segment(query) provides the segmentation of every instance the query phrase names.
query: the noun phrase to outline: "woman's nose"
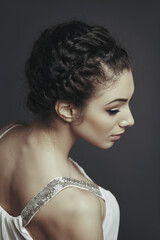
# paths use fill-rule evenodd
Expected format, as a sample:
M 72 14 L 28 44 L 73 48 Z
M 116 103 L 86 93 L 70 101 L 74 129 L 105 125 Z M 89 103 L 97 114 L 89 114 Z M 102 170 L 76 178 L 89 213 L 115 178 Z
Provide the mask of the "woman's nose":
M 129 127 L 133 126 L 135 122 L 132 114 L 130 110 L 129 111 L 126 116 L 121 122 L 120 120 L 119 126 L 123 128 L 125 127 Z

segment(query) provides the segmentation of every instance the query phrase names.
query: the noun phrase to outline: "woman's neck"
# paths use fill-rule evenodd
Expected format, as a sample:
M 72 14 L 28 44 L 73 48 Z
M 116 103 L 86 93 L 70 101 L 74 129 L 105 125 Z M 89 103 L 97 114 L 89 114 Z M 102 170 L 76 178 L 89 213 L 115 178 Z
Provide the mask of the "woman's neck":
M 68 156 L 71 149 L 78 137 L 74 135 L 74 134 L 69 123 L 67 123 L 62 120 L 54 122 L 49 124 L 45 124 L 44 122 L 39 120 L 35 120 L 32 124 L 29 125 L 28 129 L 30 138 L 34 141 L 42 145 L 47 147 L 48 151 L 54 151 L 54 155 L 56 155 L 60 158 L 63 159 L 68 159 Z

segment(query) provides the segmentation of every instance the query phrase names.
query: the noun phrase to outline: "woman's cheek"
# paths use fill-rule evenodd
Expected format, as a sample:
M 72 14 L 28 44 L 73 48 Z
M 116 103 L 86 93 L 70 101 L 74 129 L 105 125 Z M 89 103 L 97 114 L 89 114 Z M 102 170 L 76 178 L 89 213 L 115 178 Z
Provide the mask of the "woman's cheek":
M 110 130 L 115 124 L 115 120 L 111 117 L 106 115 L 108 114 L 106 112 L 104 113 L 98 115 L 98 113 L 95 118 L 96 119 L 93 119 L 95 127 L 96 127 L 100 130 L 101 128 L 101 130 L 106 132 Z

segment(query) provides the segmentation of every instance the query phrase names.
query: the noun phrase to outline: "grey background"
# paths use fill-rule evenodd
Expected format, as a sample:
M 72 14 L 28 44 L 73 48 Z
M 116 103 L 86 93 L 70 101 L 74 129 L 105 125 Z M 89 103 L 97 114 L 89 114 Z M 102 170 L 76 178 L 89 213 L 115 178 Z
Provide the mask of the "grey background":
M 32 116 L 27 111 L 25 107 L 26 87 L 24 81 L 24 64 L 30 51 L 33 42 L 43 29 L 55 23 L 66 20 L 77 19 L 86 21 L 92 24 L 102 25 L 108 28 L 116 38 L 120 39 L 125 45 L 129 51 L 132 57 L 134 65 L 134 76 L 136 89 L 131 107 L 135 120 L 135 126 L 127 131 L 120 141 L 115 144 L 114 147 L 108 150 L 101 150 L 82 140 L 80 140 L 76 143 L 71 152 L 71 156 L 75 159 L 98 184 L 111 191 L 116 197 L 119 203 L 121 212 L 121 219 L 119 236 L 119 240 L 156 240 L 160 239 L 160 199 L 159 184 L 160 180 L 159 173 L 160 164 L 159 129 L 160 118 L 159 109 L 159 77 L 160 19 L 160 9 L 158 1 L 139 1 L 139 3 L 132 1 L 99 0 L 63 1 L 39 0 L 29 1 L 21 0 L 17 1 L 7 0 L 1 0 L 0 9 L 0 107 L 0 127 L 10 122 L 21 120 L 28 122 L 32 121 Z

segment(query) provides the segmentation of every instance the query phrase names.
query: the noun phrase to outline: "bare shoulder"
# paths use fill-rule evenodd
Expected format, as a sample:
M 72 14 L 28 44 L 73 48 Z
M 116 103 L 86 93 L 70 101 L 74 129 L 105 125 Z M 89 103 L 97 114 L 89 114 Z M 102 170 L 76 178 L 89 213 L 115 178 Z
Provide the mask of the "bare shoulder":
M 46 224 L 45 228 L 47 232 L 46 234 L 50 236 L 49 240 L 50 239 L 54 239 L 61 240 L 59 239 L 68 240 L 99 240 L 103 239 L 101 214 L 100 205 L 99 199 L 92 193 L 88 191 L 79 189 L 74 187 L 70 187 L 65 189 L 56 195 L 49 203 L 45 205 L 40 214 L 43 214 L 43 220 Z
M 18 125 L 18 123 L 16 124 L 9 124 L 4 126 L 0 128 L 0 156 L 1 170 L 6 171 L 11 168 L 13 167 L 14 163 L 14 158 L 16 150 L 20 144 L 17 144 L 16 140 L 17 138 L 17 131 L 19 131 L 19 128 L 15 128 L 15 125 Z M 2 165 L 3 167 L 5 169 L 2 169 Z
M 12 123 L 9 124 L 4 126 L 0 128 L 0 144 L 1 150 L 5 150 L 8 149 L 8 144 L 11 148 L 13 144 L 14 147 L 18 145 L 16 144 L 14 144 L 19 137 L 20 133 L 21 133 L 21 129 L 25 128 L 26 124 L 15 123 L 14 125 L 14 123 L 10 124 Z

